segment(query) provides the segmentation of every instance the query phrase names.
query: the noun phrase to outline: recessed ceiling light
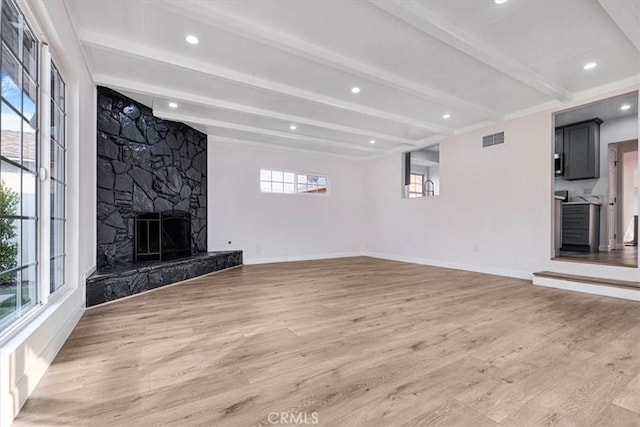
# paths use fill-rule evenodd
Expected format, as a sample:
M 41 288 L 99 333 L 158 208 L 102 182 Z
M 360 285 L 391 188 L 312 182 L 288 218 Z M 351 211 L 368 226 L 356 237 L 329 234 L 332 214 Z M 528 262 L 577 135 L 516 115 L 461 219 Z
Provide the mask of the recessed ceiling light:
M 443 119 L 448 119 L 452 116 L 448 113 L 444 114 L 443 117 L 442 115 Z
M 589 70 L 594 68 L 598 65 L 597 64 L 596 62 L 590 62 L 586 64 L 585 63 L 584 68 L 583 66 L 584 70 Z
M 631 107 L 631 105 L 629 104 L 626 104 L 622 105 L 620 109 L 623 111 L 629 110 Z
M 494 3 L 497 4 L 503 4 L 507 2 L 509 0 L 494 0 Z
M 198 44 L 199 42 L 199 38 L 193 35 L 187 35 L 186 37 L 186 41 L 191 44 L 194 45 Z
M 290 130 L 296 130 L 297 128 L 297 126 L 295 125 L 291 125 L 289 126 Z
M 356 94 L 360 93 L 361 89 L 358 87 L 353 87 L 352 86 L 351 91 L 354 94 Z
M 376 141 L 372 139 L 372 140 L 369 141 L 370 144 L 375 144 L 376 142 Z
M 169 102 L 168 106 L 171 108 L 177 108 L 178 106 L 179 105 L 175 102 Z

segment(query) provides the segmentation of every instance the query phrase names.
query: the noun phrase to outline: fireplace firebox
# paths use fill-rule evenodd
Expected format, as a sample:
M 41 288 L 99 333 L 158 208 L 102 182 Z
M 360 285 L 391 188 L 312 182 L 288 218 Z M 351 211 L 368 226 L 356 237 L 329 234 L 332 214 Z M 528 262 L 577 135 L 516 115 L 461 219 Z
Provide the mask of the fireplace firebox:
M 143 212 L 137 213 L 135 219 L 134 262 L 153 261 L 162 261 L 191 256 L 191 218 L 188 212 L 173 210 L 159 213 L 153 212 Z

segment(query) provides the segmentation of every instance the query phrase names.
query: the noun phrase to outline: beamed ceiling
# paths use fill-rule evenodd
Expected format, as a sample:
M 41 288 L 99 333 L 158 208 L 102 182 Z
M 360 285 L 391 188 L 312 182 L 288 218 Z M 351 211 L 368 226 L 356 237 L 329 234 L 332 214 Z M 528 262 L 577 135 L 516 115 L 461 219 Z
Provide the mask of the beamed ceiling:
M 607 0 L 511 0 L 499 5 L 492 0 L 433 1 L 303 1 L 189 1 L 185 0 L 123 1 L 70 0 L 68 6 L 96 83 L 115 89 L 151 106 L 158 117 L 189 123 L 222 141 L 271 145 L 360 157 L 428 145 L 447 135 L 546 105 L 560 104 L 575 99 L 577 95 L 606 85 L 639 84 L 640 64 L 640 2 Z M 197 35 L 200 44 L 192 45 L 185 41 L 186 35 Z M 589 71 L 582 68 L 590 61 L 598 65 Z M 350 92 L 353 86 L 362 89 L 357 95 Z

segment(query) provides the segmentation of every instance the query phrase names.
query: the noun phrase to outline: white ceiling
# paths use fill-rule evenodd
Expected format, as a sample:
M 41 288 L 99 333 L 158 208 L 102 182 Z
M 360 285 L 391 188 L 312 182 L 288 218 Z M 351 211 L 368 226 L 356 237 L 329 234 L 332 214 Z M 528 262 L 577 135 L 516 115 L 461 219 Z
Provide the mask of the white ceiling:
M 89 1 L 69 0 L 69 10 L 85 50 L 96 83 L 116 89 L 152 107 L 159 117 L 190 123 L 225 141 L 267 144 L 360 157 L 427 145 L 469 126 L 502 120 L 505 115 L 553 101 L 569 102 L 576 93 L 640 75 L 640 2 L 607 0 L 512 0 L 498 6 L 493 0 L 369 1 L 302 0 L 208 1 L 170 0 Z M 189 45 L 184 38 L 190 33 L 200 39 L 199 45 Z M 597 61 L 596 69 L 583 71 L 584 63 Z M 354 96 L 349 89 L 359 86 L 362 92 Z M 169 102 L 178 102 L 178 108 L 169 108 Z
M 638 115 L 638 92 L 631 93 L 617 96 L 564 111 L 555 114 L 555 123 L 556 127 L 598 118 L 603 121 L 607 121 L 624 117 Z M 629 106 L 629 108 L 623 110 L 621 106 Z

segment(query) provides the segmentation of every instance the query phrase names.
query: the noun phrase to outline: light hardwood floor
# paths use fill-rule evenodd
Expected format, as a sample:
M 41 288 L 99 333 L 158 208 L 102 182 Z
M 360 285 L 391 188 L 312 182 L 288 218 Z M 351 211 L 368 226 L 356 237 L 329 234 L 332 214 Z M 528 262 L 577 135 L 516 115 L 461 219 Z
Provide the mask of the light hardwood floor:
M 626 246 L 621 249 L 609 251 L 604 251 L 589 253 L 591 252 L 559 251 L 559 254 L 553 260 L 583 262 L 587 263 L 604 264 L 636 268 L 638 263 L 638 246 Z
M 319 426 L 539 426 L 640 426 L 640 303 L 533 286 L 529 281 L 367 258 L 352 258 L 242 267 L 88 310 L 16 420 L 15 426 L 105 426 L 190 425 L 229 426 L 270 425 L 269 413 L 291 411 L 312 421 L 316 411 Z

